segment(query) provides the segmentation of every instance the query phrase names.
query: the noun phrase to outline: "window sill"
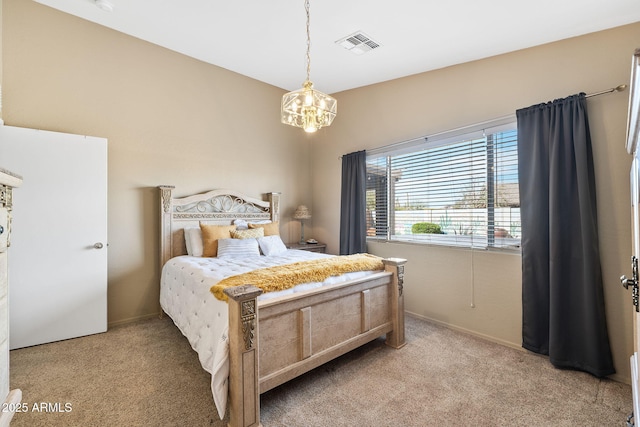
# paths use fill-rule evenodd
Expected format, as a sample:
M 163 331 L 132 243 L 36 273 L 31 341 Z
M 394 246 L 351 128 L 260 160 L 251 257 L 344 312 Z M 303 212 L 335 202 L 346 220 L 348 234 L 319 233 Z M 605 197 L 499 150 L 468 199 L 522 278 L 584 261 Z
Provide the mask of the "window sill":
M 398 244 L 414 246 L 420 246 L 439 247 L 460 250 L 471 250 L 493 252 L 507 254 L 521 254 L 521 247 L 519 246 L 488 247 L 484 246 L 474 246 L 474 247 L 460 243 L 441 242 L 425 241 L 421 241 L 417 239 L 389 239 L 374 237 L 367 237 L 367 242 L 375 243 L 378 244 L 383 243 Z

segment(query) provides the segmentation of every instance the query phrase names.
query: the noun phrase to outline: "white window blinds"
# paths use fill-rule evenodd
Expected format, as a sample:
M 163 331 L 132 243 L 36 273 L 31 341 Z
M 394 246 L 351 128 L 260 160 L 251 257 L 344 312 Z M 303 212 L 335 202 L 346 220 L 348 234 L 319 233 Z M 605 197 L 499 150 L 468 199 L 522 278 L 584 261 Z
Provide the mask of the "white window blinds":
M 515 122 L 506 123 L 446 133 L 367 153 L 367 207 L 368 237 L 373 238 L 472 247 L 518 247 L 520 243 L 520 220 L 517 161 L 517 135 Z

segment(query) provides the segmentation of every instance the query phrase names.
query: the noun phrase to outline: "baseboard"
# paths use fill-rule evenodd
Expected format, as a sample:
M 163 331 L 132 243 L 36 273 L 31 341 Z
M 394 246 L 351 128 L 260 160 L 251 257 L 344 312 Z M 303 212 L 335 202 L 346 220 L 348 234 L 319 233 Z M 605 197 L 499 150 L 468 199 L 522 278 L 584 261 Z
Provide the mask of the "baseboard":
M 412 317 L 434 323 L 447 328 L 453 330 L 477 337 L 486 341 L 495 343 L 518 350 L 525 352 L 526 350 L 519 345 L 514 343 L 491 336 L 487 335 L 471 330 L 457 326 L 432 318 L 407 311 L 405 311 L 406 314 Z
M 463 333 L 474 336 L 481 339 L 515 349 L 524 352 L 529 352 L 521 346 L 514 343 L 496 338 L 495 337 L 483 334 L 464 328 L 460 327 L 432 318 L 407 311 L 404 311 L 406 315 L 423 320 Z M 606 377 L 612 380 L 622 383 L 630 385 L 630 378 L 627 378 L 617 373 L 616 373 Z
M 615 381 L 629 385 L 631 385 L 631 383 L 630 378 L 624 377 L 617 373 L 616 373 L 606 377 L 608 378 Z
M 119 326 L 131 323 L 138 321 L 161 317 L 161 313 L 159 312 L 157 313 L 150 314 L 139 316 L 133 317 L 112 322 L 108 322 L 108 328 Z

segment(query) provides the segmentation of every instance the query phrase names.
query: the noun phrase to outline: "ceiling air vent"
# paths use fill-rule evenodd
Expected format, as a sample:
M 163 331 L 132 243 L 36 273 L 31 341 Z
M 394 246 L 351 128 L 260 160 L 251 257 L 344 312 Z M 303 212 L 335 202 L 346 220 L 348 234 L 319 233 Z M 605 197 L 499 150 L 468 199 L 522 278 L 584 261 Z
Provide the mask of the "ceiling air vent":
M 343 47 L 356 55 L 360 55 L 375 49 L 379 48 L 381 45 L 373 40 L 363 32 L 359 31 L 334 42 Z

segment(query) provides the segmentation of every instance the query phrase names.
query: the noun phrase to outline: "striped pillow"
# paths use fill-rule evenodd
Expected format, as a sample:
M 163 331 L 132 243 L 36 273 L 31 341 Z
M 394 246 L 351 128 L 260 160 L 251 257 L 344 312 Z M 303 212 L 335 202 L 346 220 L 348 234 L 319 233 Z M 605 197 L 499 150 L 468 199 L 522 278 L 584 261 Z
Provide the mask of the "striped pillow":
M 242 258 L 260 256 L 259 246 L 256 239 L 242 239 L 227 238 L 223 239 L 219 239 L 218 242 L 217 258 L 223 258 L 227 257 L 234 258 Z

